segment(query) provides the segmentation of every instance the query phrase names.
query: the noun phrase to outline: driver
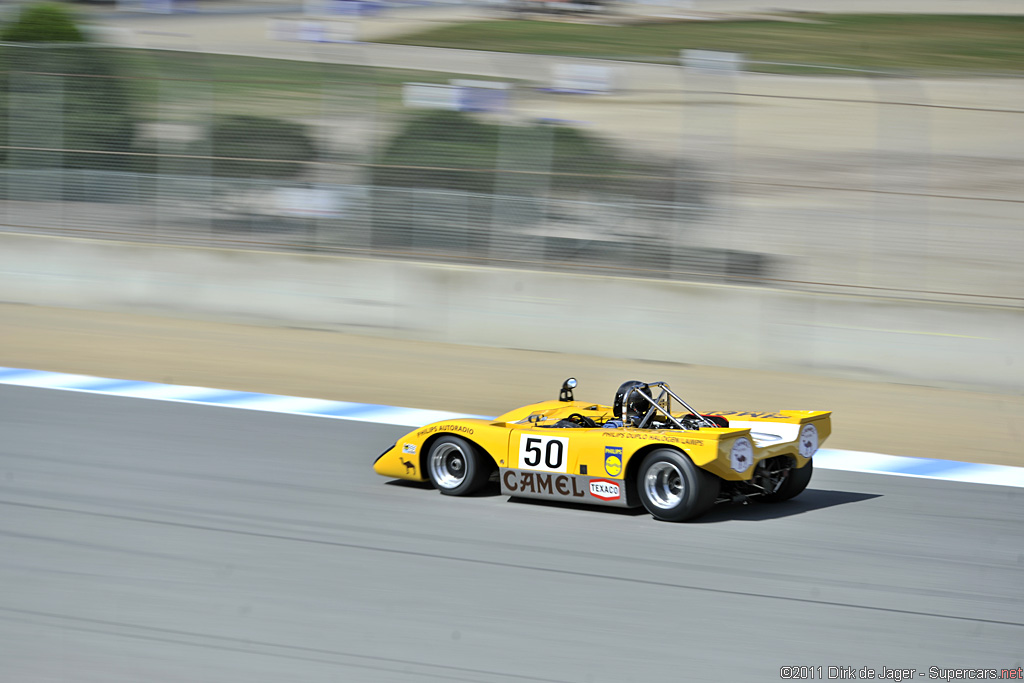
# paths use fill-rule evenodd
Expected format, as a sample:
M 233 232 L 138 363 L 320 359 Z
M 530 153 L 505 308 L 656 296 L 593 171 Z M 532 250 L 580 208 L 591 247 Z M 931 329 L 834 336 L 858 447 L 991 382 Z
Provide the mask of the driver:
M 625 423 L 639 424 L 651 408 L 647 399 L 638 392 L 641 391 L 650 396 L 650 387 L 643 382 L 632 380 L 623 383 L 617 390 L 613 404 L 613 415 L 618 419 L 608 422 L 620 422 L 616 425 L 604 424 L 608 426 L 620 426 Z

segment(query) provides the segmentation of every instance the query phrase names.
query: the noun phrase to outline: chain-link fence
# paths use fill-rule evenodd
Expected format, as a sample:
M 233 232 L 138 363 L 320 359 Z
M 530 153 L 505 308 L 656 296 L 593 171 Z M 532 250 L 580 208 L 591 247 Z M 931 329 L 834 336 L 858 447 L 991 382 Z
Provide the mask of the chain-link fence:
M 889 296 L 912 296 L 1019 306 L 1024 299 L 1024 80 L 1010 78 L 941 79 L 848 72 L 838 76 L 783 76 L 512 55 L 462 59 L 470 75 L 456 73 L 450 55 L 443 65 L 416 64 L 427 49 L 407 47 L 404 70 L 401 54 L 373 55 L 368 47 L 338 46 L 307 59 L 265 59 L 163 49 L 118 49 L 81 46 L 2 47 L 0 85 L 0 230 L 165 243 L 327 252 L 576 270 L 646 277 L 722 281 Z

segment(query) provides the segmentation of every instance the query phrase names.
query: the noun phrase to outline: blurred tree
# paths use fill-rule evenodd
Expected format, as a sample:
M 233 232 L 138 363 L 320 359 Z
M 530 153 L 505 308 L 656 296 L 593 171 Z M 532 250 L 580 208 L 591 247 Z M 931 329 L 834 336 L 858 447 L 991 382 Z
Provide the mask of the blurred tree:
M 469 225 L 482 226 L 494 221 L 495 211 L 503 212 L 503 220 L 523 226 L 551 219 L 545 197 L 578 198 L 595 205 L 599 200 L 628 198 L 676 203 L 687 210 L 703 202 L 704 187 L 690 163 L 637 159 L 597 137 L 562 123 L 539 122 L 527 125 L 493 124 L 467 114 L 441 109 L 412 115 L 405 125 L 387 142 L 372 169 L 371 178 L 374 187 L 373 238 L 374 247 L 430 249 L 484 253 L 488 248 L 486 231 L 471 231 L 461 236 L 446 217 L 452 211 Z M 459 191 L 470 194 L 459 197 L 405 191 L 395 192 L 393 188 Z M 517 198 L 495 208 L 486 195 Z M 586 223 L 586 209 L 579 220 Z
M 499 134 L 499 126 L 482 123 L 462 113 L 442 110 L 434 110 L 413 117 L 389 142 L 373 171 L 373 184 L 384 186 L 424 187 L 487 193 L 493 190 Z
M 266 117 L 243 115 L 217 117 L 209 132 L 209 148 L 214 158 L 213 173 L 220 176 L 247 178 L 293 178 L 305 171 L 308 163 L 316 158 L 316 147 L 305 126 L 301 123 Z
M 23 7 L 17 19 L 0 30 L 0 40 L 5 42 L 85 42 L 85 37 L 76 24 L 72 14 L 62 5 L 45 3 L 27 5 Z
M 372 172 L 373 185 L 381 186 L 418 187 L 458 190 L 481 193 L 530 194 L 549 189 L 562 194 L 577 192 L 613 192 L 641 197 L 671 200 L 677 196 L 676 176 L 672 165 L 653 161 L 637 162 L 597 137 L 573 127 L 557 123 L 540 123 L 524 126 L 502 126 L 481 121 L 461 112 L 435 110 L 413 116 L 386 145 Z
M 57 164 L 65 168 L 115 170 L 131 170 L 136 160 L 128 153 L 134 150 L 135 117 L 133 113 L 132 96 L 126 81 L 119 73 L 116 51 L 89 44 L 86 35 L 78 28 L 72 15 L 64 6 L 52 4 L 30 4 L 23 7 L 17 19 L 0 30 L 0 40 L 11 43 L 0 48 L 0 141 L 26 147 L 50 147 L 56 138 L 64 151 L 60 154 L 22 150 L 16 154 L 17 163 L 31 165 L 40 162 L 47 166 Z

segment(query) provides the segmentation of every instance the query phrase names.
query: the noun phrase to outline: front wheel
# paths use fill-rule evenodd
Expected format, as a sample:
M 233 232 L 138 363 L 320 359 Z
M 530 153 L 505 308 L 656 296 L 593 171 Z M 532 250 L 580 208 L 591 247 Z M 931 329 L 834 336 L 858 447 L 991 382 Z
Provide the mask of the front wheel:
M 808 485 L 813 473 L 813 461 L 809 461 L 800 469 L 790 468 L 783 482 L 774 493 L 765 495 L 759 499 L 763 502 L 774 503 L 788 500 L 798 495 L 804 491 Z
M 462 438 L 451 436 L 442 436 L 432 443 L 427 455 L 427 472 L 432 483 L 442 494 L 458 496 L 468 495 L 479 490 L 487 483 L 490 472 L 486 456 L 475 446 Z
M 716 501 L 720 488 L 720 479 L 696 466 L 686 455 L 671 449 L 658 449 L 647 455 L 642 463 L 637 482 L 638 494 L 643 505 L 655 518 L 667 521 L 679 522 L 694 518 L 710 509 Z

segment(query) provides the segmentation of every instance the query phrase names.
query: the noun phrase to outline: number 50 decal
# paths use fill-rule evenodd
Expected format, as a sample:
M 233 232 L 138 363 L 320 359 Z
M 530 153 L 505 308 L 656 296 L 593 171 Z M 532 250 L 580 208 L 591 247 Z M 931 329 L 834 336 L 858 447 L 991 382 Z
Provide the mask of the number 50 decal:
M 519 468 L 526 469 L 566 473 L 568 464 L 568 439 L 563 437 L 536 436 L 523 434 L 520 438 L 519 457 Z

